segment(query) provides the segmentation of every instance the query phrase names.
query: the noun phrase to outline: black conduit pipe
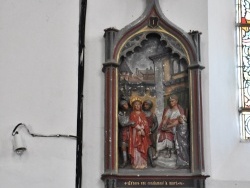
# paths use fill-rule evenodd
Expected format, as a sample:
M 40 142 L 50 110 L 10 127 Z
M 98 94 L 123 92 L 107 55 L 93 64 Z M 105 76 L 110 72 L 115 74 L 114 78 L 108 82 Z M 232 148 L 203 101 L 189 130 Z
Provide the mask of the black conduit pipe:
M 78 66 L 78 92 L 77 113 L 77 135 L 76 156 L 76 172 L 75 187 L 77 188 L 81 188 L 82 180 L 82 147 L 83 127 L 83 95 L 84 75 L 84 68 L 85 52 L 84 54 L 85 46 L 85 30 L 86 16 L 87 4 L 87 0 L 80 0 L 80 9 L 79 30 L 79 39 Z

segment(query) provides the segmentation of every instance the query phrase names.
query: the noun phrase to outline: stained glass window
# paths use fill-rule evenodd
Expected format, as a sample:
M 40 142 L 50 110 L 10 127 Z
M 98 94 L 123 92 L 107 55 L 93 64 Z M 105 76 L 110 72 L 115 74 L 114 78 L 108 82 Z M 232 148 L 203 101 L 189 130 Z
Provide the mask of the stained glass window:
M 241 134 L 241 138 L 245 140 L 250 140 L 250 0 L 236 0 L 237 6 L 237 42 L 238 64 L 238 68 L 239 90 L 239 110 L 240 114 Z

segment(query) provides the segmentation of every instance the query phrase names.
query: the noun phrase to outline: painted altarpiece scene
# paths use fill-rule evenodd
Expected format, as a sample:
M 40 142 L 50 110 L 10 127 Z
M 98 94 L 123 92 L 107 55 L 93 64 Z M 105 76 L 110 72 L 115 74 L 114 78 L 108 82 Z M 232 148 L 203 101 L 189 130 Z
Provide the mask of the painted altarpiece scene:
M 201 175 L 204 170 L 202 130 L 201 84 L 200 80 L 202 67 L 200 63 L 200 32 L 196 31 L 185 32 L 169 21 L 163 14 L 160 8 L 158 0 L 148 1 L 146 9 L 142 16 L 121 30 L 111 28 L 105 29 L 105 62 L 102 67 L 105 75 L 105 158 L 105 172 L 102 177 L 105 183 L 105 187 L 177 187 L 204 187 L 206 176 Z

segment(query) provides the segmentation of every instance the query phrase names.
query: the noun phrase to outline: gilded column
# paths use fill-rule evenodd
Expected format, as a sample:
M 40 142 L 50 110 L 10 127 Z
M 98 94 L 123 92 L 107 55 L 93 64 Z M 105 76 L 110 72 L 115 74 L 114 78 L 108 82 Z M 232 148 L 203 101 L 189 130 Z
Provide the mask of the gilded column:
M 117 143 L 118 131 L 118 126 L 117 117 L 118 111 L 117 107 L 118 89 L 117 90 L 118 84 L 118 64 L 112 59 L 112 55 L 115 36 L 116 36 L 117 30 L 113 28 L 105 29 L 105 62 L 103 65 L 103 71 L 105 75 L 105 113 L 104 132 L 105 130 L 104 137 L 104 150 L 105 154 L 104 155 L 105 159 L 104 166 L 105 173 L 117 173 L 118 169 L 118 147 Z
M 191 111 L 190 118 L 192 127 L 190 127 L 190 141 L 192 142 L 191 147 L 191 171 L 194 173 L 201 173 L 204 169 L 204 161 L 203 140 L 203 132 L 202 111 L 202 103 L 201 82 L 201 70 L 205 68 L 204 67 L 200 65 L 200 37 L 201 33 L 197 31 L 193 31 L 188 34 L 192 37 L 195 46 L 196 52 L 196 62 L 191 62 L 190 66 L 188 68 L 189 72 L 190 88 L 192 88 L 191 93 L 191 101 L 193 101 L 191 104 Z

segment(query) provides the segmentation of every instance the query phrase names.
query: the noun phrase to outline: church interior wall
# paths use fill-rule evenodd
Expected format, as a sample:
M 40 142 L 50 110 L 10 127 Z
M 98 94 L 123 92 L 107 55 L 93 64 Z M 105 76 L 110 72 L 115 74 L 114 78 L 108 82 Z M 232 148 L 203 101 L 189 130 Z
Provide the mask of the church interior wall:
M 21 156 L 17 156 L 12 149 L 12 131 L 15 125 L 21 122 L 27 124 L 33 132 L 44 134 L 76 134 L 77 100 L 77 92 L 79 1 L 75 0 L 34 1 L 30 0 L 17 1 L 11 0 L 1 2 L 0 11 L 0 78 L 1 94 L 0 102 L 1 106 L 0 115 L 0 174 L 1 186 L 8 188 L 16 187 L 25 188 L 50 188 L 54 187 L 67 188 L 75 186 L 76 143 L 75 139 L 53 138 L 34 138 L 27 134 L 25 129 L 20 130 L 27 146 L 27 151 Z M 250 143 L 241 142 L 240 138 L 238 118 L 236 53 L 235 42 L 235 2 L 226 0 L 190 0 L 186 1 L 180 0 L 171 1 L 159 0 L 162 10 L 166 17 L 185 31 L 196 30 L 202 32 L 201 39 L 201 64 L 206 67 L 202 72 L 202 92 L 205 160 L 205 174 L 211 176 L 206 181 L 206 188 L 234 187 L 248 188 L 250 182 L 248 170 L 250 166 L 247 158 L 250 154 Z M 104 50 L 104 29 L 111 27 L 121 29 L 139 17 L 144 11 L 146 0 L 125 0 L 121 1 L 113 0 L 88 0 L 86 27 L 83 121 L 83 153 L 82 158 L 83 164 L 82 187 L 105 187 L 100 177 L 104 170 L 104 75 L 101 69 L 105 59 Z

